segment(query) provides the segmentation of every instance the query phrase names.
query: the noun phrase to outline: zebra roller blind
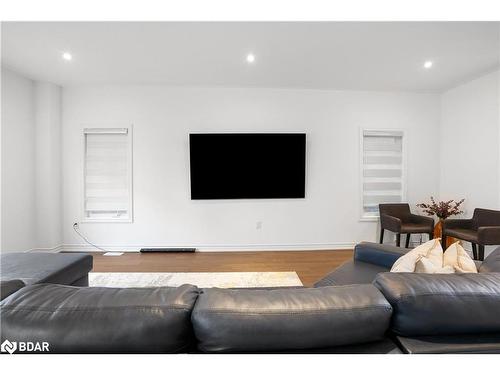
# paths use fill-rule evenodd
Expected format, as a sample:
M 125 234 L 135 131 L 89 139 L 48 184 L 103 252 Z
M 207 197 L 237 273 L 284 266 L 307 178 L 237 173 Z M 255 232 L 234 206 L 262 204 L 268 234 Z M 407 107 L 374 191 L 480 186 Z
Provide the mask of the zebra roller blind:
M 405 199 L 404 194 L 405 177 L 404 164 L 404 152 L 403 131 L 392 131 L 362 130 L 362 218 L 379 218 L 378 203 L 394 203 L 401 202 Z
M 119 128 L 105 129 L 84 129 L 85 145 L 84 188 L 84 220 L 91 221 L 132 221 L 132 209 L 131 188 L 132 184 L 131 161 L 131 146 L 130 133 L 127 128 Z

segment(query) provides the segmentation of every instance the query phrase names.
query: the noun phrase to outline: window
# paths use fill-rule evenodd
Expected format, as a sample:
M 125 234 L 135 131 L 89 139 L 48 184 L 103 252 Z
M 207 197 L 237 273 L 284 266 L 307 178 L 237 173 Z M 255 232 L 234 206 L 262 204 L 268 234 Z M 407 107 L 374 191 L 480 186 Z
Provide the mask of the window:
M 361 215 L 362 219 L 373 220 L 379 218 L 378 203 L 397 203 L 405 200 L 404 136 L 403 131 L 362 130 L 361 137 L 361 157 L 362 211 Z
M 132 222 L 132 153 L 131 130 L 127 128 L 86 128 L 84 132 L 85 155 L 84 160 L 84 221 L 119 222 Z

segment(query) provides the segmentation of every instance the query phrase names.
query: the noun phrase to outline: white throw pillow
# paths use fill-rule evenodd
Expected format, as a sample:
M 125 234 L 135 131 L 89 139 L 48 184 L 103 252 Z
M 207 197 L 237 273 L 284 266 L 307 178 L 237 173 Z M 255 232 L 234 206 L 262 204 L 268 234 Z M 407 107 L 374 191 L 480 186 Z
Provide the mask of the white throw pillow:
M 465 273 L 478 273 L 477 268 L 473 260 L 461 245 L 459 240 L 448 247 L 443 256 L 443 266 L 453 267 L 456 272 Z
M 415 268 L 415 272 L 418 273 L 444 274 L 450 274 L 455 273 L 455 270 L 453 266 L 449 266 L 449 265 L 441 267 L 438 267 L 426 257 L 421 257 L 417 262 Z
M 420 259 L 425 258 L 431 262 L 434 266 L 434 267 L 439 269 L 443 267 L 443 251 L 439 239 L 433 239 L 417 247 L 398 259 L 394 264 L 390 272 L 415 272 L 415 268 L 417 263 Z

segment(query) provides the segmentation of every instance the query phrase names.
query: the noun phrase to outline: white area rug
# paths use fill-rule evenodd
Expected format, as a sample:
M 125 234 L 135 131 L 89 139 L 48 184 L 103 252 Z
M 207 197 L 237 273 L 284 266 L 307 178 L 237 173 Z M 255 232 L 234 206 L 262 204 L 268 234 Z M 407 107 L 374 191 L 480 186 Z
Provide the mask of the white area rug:
M 179 273 L 150 273 L 134 272 L 120 273 L 116 272 L 110 273 L 91 272 L 89 275 L 89 286 L 94 287 L 149 287 L 168 286 L 175 287 L 184 284 L 190 284 L 195 285 L 201 288 L 209 287 L 232 288 L 261 287 L 269 287 L 302 286 L 303 285 L 296 272 L 227 272 Z

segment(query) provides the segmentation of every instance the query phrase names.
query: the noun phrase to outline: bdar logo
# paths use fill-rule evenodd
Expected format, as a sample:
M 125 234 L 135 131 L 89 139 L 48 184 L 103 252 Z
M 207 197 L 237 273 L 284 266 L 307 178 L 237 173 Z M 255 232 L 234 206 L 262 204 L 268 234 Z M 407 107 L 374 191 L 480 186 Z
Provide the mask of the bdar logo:
M 44 341 L 45 342 L 37 342 L 25 341 L 13 342 L 6 340 L 0 346 L 0 352 L 7 352 L 11 354 L 15 352 L 49 352 L 49 343 Z
M 11 342 L 8 340 L 6 340 L 1 344 L 0 348 L 1 352 L 7 352 L 11 354 L 13 354 L 17 349 L 17 343 L 15 342 Z

